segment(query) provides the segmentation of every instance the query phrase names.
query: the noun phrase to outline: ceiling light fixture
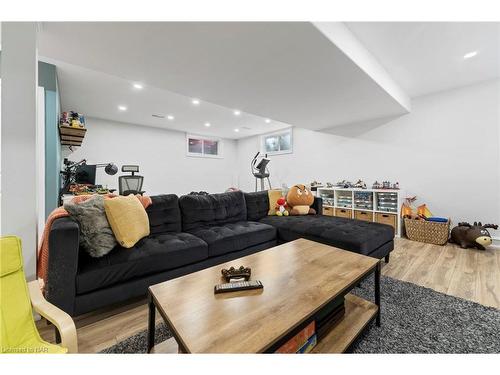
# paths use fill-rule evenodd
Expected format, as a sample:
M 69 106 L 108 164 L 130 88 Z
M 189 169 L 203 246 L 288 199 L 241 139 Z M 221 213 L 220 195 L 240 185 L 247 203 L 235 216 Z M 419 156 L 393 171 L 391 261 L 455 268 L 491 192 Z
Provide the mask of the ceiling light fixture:
M 139 83 L 134 83 L 133 86 L 135 89 L 143 89 L 143 85 Z
M 268 117 L 267 119 L 266 117 L 265 122 L 269 124 L 270 122 L 271 124 L 271 121 Z
M 207 122 L 203 125 L 206 127 L 210 127 L 212 125 L 208 122 Z
M 152 114 L 152 117 L 163 119 L 165 118 L 165 115 L 157 114 Z
M 168 115 L 167 118 L 167 119 L 172 121 L 173 120 L 176 118 L 172 115 Z
M 120 111 L 126 111 L 127 109 L 127 107 L 123 105 L 119 105 L 118 108 Z
M 198 105 L 200 104 L 200 100 L 198 99 L 192 99 L 192 104 L 194 105 Z
M 239 132 L 239 129 L 237 128 L 233 130 L 236 132 Z
M 476 56 L 479 53 L 476 51 L 471 51 L 473 52 L 466 53 L 463 57 L 464 59 L 468 59 Z
M 235 116 L 237 116 L 241 115 L 241 111 L 239 110 L 234 110 L 233 112 Z

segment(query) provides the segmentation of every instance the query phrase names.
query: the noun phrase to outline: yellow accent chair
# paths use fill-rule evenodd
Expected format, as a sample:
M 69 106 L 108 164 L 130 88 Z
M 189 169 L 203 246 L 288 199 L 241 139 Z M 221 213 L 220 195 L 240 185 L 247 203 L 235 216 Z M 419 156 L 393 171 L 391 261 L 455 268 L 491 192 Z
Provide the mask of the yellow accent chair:
M 76 353 L 78 350 L 75 324 L 68 314 L 46 301 L 42 294 L 38 280 L 27 283 L 24 274 L 21 242 L 19 238 L 14 236 L 0 237 L 0 328 L 1 334 L 0 353 Z M 31 307 L 38 313 L 52 323 L 58 331 L 61 339 L 61 346 L 52 344 L 42 340 L 36 327 Z

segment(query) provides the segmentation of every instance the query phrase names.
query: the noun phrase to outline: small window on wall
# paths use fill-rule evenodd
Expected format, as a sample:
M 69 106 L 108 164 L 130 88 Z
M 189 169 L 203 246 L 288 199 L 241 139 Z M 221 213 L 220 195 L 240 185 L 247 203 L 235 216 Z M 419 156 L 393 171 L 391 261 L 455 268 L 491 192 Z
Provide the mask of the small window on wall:
M 286 130 L 270 134 L 262 135 L 262 148 L 263 152 L 270 155 L 276 154 L 293 153 L 293 146 L 292 129 L 288 129 Z
M 201 157 L 222 158 L 222 141 L 221 139 L 202 136 L 191 135 L 187 134 L 186 138 L 187 148 L 187 156 Z

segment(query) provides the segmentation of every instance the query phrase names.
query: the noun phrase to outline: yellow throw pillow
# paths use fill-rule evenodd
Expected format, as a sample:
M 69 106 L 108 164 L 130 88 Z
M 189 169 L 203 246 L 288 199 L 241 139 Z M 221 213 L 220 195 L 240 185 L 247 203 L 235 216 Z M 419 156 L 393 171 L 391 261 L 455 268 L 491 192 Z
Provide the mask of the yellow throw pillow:
M 269 206 L 269 210 L 267 214 L 271 216 L 276 215 L 276 209 L 277 201 L 281 196 L 282 198 L 282 193 L 281 189 L 276 189 L 272 190 L 268 190 Z
M 136 244 L 140 239 L 150 234 L 149 219 L 144 207 L 136 196 L 131 194 L 128 196 L 121 196 L 109 199 L 105 199 L 104 206 L 107 218 L 118 243 L 125 248 L 130 248 Z

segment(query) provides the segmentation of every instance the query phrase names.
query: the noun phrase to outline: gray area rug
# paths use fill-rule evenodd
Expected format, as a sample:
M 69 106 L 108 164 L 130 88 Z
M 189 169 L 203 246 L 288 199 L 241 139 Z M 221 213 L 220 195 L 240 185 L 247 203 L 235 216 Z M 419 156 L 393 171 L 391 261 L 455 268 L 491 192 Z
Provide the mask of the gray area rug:
M 382 276 L 381 285 L 382 320 L 379 328 L 373 322 L 351 347 L 352 353 L 500 353 L 500 310 L 450 296 L 413 284 Z M 146 330 L 102 351 L 102 353 L 146 353 Z M 373 277 L 352 292 L 373 302 Z M 164 324 L 159 324 L 157 328 L 155 342 L 158 343 L 172 336 Z

